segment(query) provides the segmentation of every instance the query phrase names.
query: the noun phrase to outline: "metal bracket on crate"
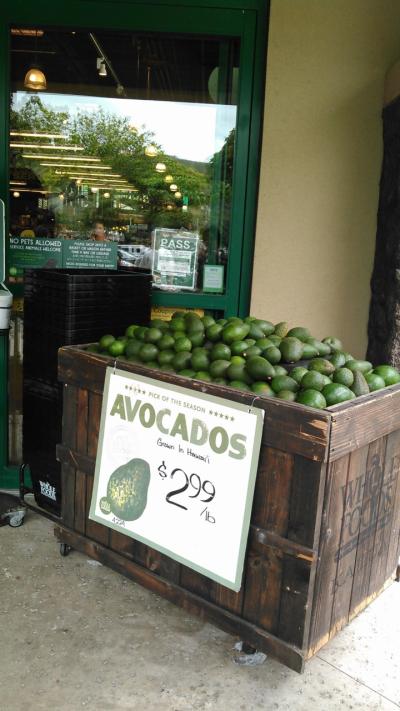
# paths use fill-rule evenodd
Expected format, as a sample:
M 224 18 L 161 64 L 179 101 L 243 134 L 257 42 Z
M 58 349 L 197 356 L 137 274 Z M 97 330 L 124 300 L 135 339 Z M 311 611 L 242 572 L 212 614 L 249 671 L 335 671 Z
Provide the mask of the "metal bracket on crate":
M 252 401 L 248 409 L 248 412 L 251 413 L 253 406 L 256 400 L 260 400 L 260 398 L 259 396 L 255 396 Z

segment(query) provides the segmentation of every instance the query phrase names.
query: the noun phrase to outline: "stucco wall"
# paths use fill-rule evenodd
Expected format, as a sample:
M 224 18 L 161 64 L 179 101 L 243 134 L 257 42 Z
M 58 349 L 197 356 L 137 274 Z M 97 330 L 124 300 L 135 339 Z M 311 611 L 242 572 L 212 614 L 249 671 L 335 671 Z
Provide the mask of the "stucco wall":
M 287 319 L 294 325 L 309 325 L 316 336 L 335 335 L 342 337 L 347 348 L 360 357 L 365 352 L 369 297 L 369 283 L 373 260 L 382 148 L 381 113 L 385 73 L 400 56 L 400 2 L 396 0 L 272 0 L 270 23 L 262 159 L 252 294 L 252 313 L 277 321 Z

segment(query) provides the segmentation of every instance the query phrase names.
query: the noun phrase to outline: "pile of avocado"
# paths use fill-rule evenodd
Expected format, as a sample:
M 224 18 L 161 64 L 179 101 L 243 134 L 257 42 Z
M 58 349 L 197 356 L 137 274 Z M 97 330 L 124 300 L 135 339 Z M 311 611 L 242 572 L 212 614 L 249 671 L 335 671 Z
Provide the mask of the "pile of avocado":
M 113 357 L 143 364 L 149 367 L 191 378 L 232 387 L 266 397 L 274 397 L 321 409 L 337 404 L 400 382 L 400 373 L 389 364 L 375 367 L 368 361 L 355 359 L 345 351 L 339 338 L 329 337 L 319 340 L 313 337 L 308 329 L 303 327 L 290 328 L 286 322 L 276 324 L 250 316 L 243 319 L 236 317 L 215 319 L 209 315 L 201 317 L 194 312 L 175 312 L 169 321 L 153 319 L 148 326 L 129 325 L 124 336 L 117 337 L 107 334 L 98 343 L 88 346 L 87 350 Z

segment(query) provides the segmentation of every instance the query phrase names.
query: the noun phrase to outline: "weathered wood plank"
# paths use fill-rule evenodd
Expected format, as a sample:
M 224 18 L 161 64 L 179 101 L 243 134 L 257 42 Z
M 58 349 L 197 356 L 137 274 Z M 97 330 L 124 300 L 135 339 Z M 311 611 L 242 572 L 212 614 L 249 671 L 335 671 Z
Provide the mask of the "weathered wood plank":
M 135 541 L 131 538 L 119 532 L 114 530 L 110 530 L 109 547 L 115 552 L 122 555 L 127 557 L 133 560 L 133 552 L 135 545 Z
M 398 430 L 387 437 L 383 476 L 379 500 L 377 521 L 368 593 L 370 595 L 381 588 L 391 573 L 387 576 L 386 572 L 391 548 L 392 527 L 396 528 L 396 496 L 397 488 L 400 477 L 400 431 Z
M 87 452 L 89 456 L 96 458 L 98 442 L 100 420 L 102 403 L 102 397 L 99 393 L 89 392 L 88 413 L 88 424 L 87 447 Z
M 333 602 L 333 584 L 336 578 L 337 561 L 335 555 L 339 547 L 342 529 L 343 496 L 342 491 L 346 484 L 349 464 L 349 457 L 344 457 L 328 466 L 323 507 L 322 522 L 319 550 L 319 563 L 315 583 L 310 635 L 310 645 L 314 652 L 328 640 Z
M 147 547 L 146 560 L 146 568 L 168 580 L 178 583 L 180 579 L 181 565 L 177 562 L 167 556 L 160 553 L 149 547 Z
M 77 412 L 76 435 L 76 447 L 77 451 L 83 454 L 87 454 L 88 436 L 88 404 L 89 394 L 86 389 L 80 388 L 77 394 Z
M 333 419 L 330 452 L 330 461 L 335 460 L 350 452 L 384 436 L 400 428 L 400 385 L 395 385 L 381 390 L 369 395 L 358 398 L 348 403 L 330 408 Z
M 294 466 L 294 460 L 292 455 L 270 448 L 262 447 L 256 484 L 252 517 L 252 523 L 258 527 L 258 535 L 251 529 L 249 552 L 245 565 L 245 579 L 243 609 L 243 617 L 253 622 L 257 622 L 264 628 L 272 632 L 277 630 L 281 597 L 282 573 L 282 553 L 257 545 L 256 539 L 261 540 L 269 535 L 285 537 L 288 527 L 291 489 Z M 265 532 L 263 537 L 260 531 Z
M 400 552 L 400 448 L 395 445 L 399 433 L 393 433 L 393 436 L 388 438 L 388 447 L 391 459 L 388 468 L 391 473 L 386 496 L 388 508 L 392 507 L 392 513 L 389 526 L 390 532 L 390 537 L 388 543 L 388 551 L 385 575 L 386 580 L 392 575 L 399 562 Z
M 62 519 L 66 526 L 72 528 L 74 523 L 74 518 L 75 498 L 74 494 L 75 490 L 75 472 L 74 468 L 64 462 L 61 467 L 62 502 L 61 511 Z
M 386 436 L 370 443 L 368 453 L 362 503 L 360 511 L 360 525 L 358 538 L 349 616 L 357 614 L 360 603 L 368 596 L 373 556 L 375 535 L 379 518 L 379 505 L 384 469 L 384 464 L 386 448 Z
M 294 459 L 294 467 L 290 499 L 290 510 L 289 514 L 287 538 L 312 549 L 317 543 L 319 539 L 319 523 L 323 500 L 325 477 L 325 469 L 320 462 L 312 462 L 299 456 Z
M 305 639 L 308 638 L 308 631 L 306 621 L 306 613 L 309 595 L 310 579 L 310 566 L 308 562 L 300 559 L 296 559 L 288 556 L 283 556 L 283 563 L 281 599 L 277 637 L 300 648 L 305 648 Z
M 342 526 L 339 544 L 335 556 L 337 563 L 336 574 L 332 584 L 333 601 L 330 628 L 330 638 L 348 622 L 354 571 L 361 518 L 360 514 L 362 503 L 368 453 L 368 445 L 360 449 L 353 451 L 350 455 L 347 480 L 341 490 L 342 498 Z
M 260 454 L 251 520 L 252 524 L 271 533 L 283 536 L 287 532 L 290 506 L 291 489 L 294 466 L 294 457 L 286 452 L 262 446 Z
M 215 589 L 217 584 L 212 580 L 196 572 L 185 566 L 181 566 L 180 575 L 180 585 L 184 588 L 194 593 L 205 600 L 213 600 L 215 597 Z
M 76 426 L 77 404 L 77 388 L 73 385 L 64 385 L 63 390 L 63 403 L 62 426 L 62 440 L 65 446 L 76 449 Z
M 86 513 L 87 509 L 86 500 L 86 474 L 78 469 L 76 471 L 75 494 L 75 508 L 74 527 L 79 533 L 84 534 L 86 525 Z
M 93 477 L 95 469 L 95 459 L 92 457 L 85 454 L 78 453 L 75 449 L 72 449 L 63 445 L 58 445 L 56 450 L 58 461 L 71 465 L 83 472 L 87 475 Z
M 86 478 L 86 519 L 85 534 L 90 538 L 106 546 L 109 545 L 109 536 L 110 530 L 109 528 L 89 519 L 89 513 L 91 501 L 93 485 L 93 478 L 88 476 Z
M 238 615 L 240 615 L 243 604 L 243 584 L 240 591 L 237 593 L 221 585 L 216 584 L 213 594 L 211 592 L 211 600 L 222 608 Z
M 89 540 L 78 534 L 60 527 L 55 526 L 55 535 L 60 540 L 132 579 L 152 591 L 184 609 L 190 614 L 194 614 L 206 619 L 213 624 L 231 634 L 238 636 L 249 644 L 271 655 L 295 671 L 302 672 L 304 667 L 304 654 L 294 646 L 286 643 L 258 627 L 204 599 L 161 577 L 128 560 L 99 544 Z

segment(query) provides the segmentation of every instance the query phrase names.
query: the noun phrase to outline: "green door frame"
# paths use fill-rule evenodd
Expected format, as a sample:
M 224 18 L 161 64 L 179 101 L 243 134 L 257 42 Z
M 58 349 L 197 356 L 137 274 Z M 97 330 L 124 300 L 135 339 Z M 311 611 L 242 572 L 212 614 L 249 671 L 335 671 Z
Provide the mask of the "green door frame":
M 201 294 L 189 293 L 171 294 L 153 291 L 152 301 L 156 305 L 217 310 L 227 315 L 245 315 L 249 310 L 257 198 L 263 106 L 269 0 L 178 0 L 172 4 L 170 0 L 116 0 L 70 0 L 66 3 L 57 3 L 52 0 L 36 0 L 35 4 L 27 0 L 7 0 L 0 10 L 0 124 L 5 132 L 0 134 L 0 196 L 8 206 L 8 136 L 9 114 L 10 39 L 9 31 L 12 26 L 38 27 L 38 26 L 106 29 L 161 32 L 167 34 L 185 34 L 240 38 L 239 105 L 234 161 L 231 228 L 225 294 Z M 0 459 L 0 486 L 15 484 L 15 470 Z M 0 388 L 7 387 L 7 369 L 0 358 Z

